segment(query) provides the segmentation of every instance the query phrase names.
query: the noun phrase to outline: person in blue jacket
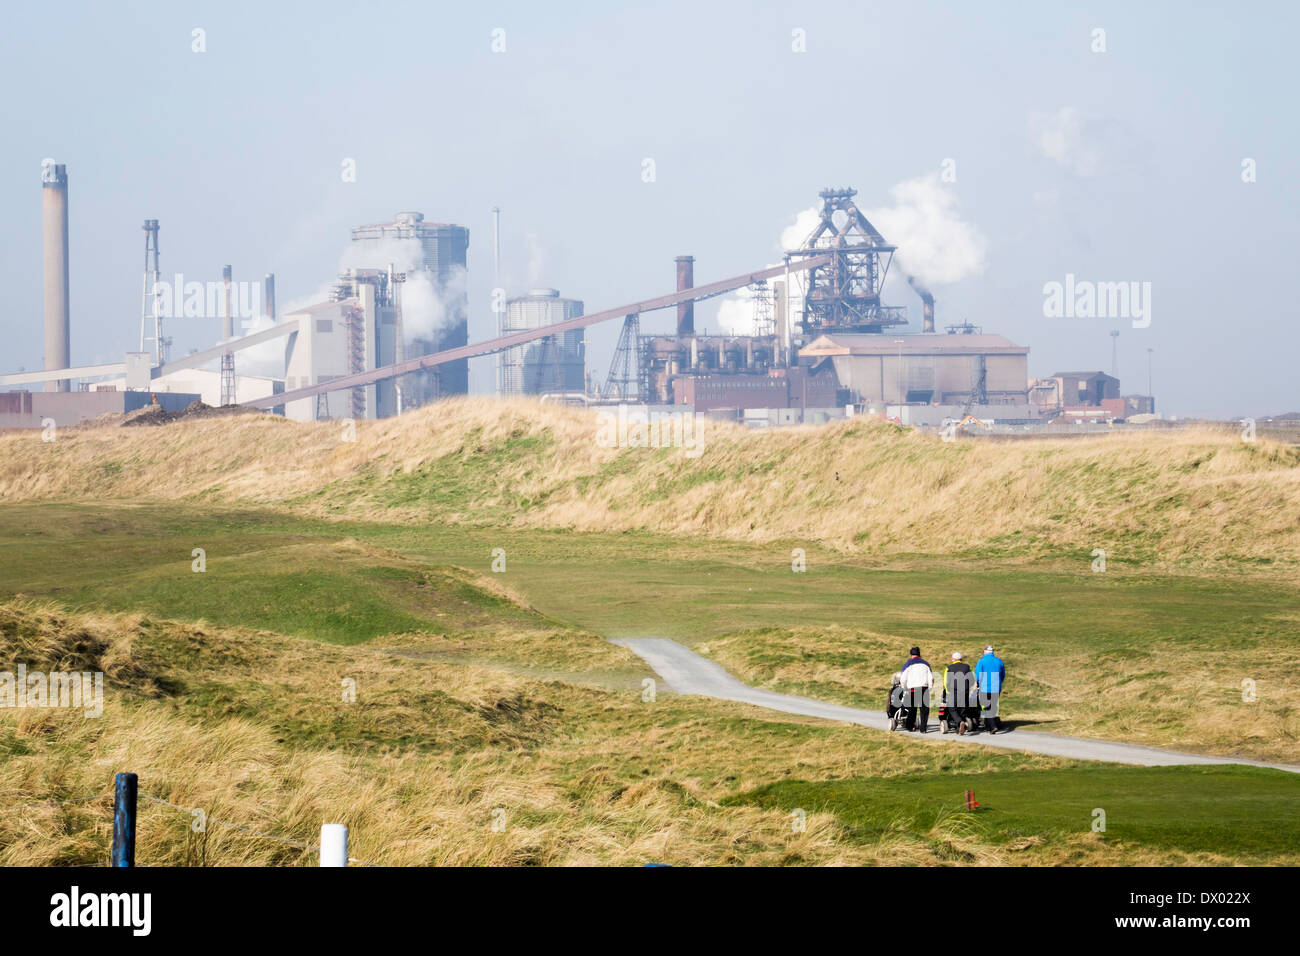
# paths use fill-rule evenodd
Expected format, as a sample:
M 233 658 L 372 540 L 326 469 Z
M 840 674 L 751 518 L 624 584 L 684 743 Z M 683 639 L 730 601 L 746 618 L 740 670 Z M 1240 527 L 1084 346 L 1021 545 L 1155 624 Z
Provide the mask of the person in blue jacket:
M 987 731 L 993 735 L 1002 729 L 999 714 L 1000 696 L 1005 687 L 1006 679 L 1005 665 L 1001 659 L 994 654 L 994 648 L 990 644 L 984 648 L 984 653 L 977 663 L 975 671 L 982 717 Z

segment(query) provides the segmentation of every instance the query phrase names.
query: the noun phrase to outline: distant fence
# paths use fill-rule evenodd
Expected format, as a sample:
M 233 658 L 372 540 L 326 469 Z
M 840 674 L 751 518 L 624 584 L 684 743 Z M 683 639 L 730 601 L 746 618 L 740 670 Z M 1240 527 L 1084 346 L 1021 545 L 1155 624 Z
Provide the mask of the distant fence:
M 112 845 L 109 865 L 113 867 L 135 867 L 139 796 L 153 804 L 175 809 L 191 816 L 196 812 L 194 808 L 184 807 L 138 789 L 138 776 L 133 773 L 118 773 L 115 778 L 115 790 L 99 794 L 60 800 L 50 799 L 23 804 L 0 807 L 0 812 L 20 811 L 34 808 L 87 803 L 109 798 L 113 799 Z M 322 824 L 320 842 L 311 845 L 208 816 L 203 814 L 204 827 L 210 824 L 291 846 L 306 853 L 319 854 L 319 865 L 323 867 L 344 867 L 349 864 L 375 866 L 370 863 L 348 856 L 349 831 L 347 825 L 331 823 Z

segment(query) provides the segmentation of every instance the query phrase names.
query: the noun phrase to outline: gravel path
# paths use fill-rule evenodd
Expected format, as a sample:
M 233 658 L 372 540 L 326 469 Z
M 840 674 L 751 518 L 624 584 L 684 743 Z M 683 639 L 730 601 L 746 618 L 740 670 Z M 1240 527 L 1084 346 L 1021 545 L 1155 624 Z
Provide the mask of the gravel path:
M 661 638 L 615 639 L 611 642 L 627 648 L 645 660 L 670 689 L 680 694 L 695 694 L 755 705 L 776 711 L 851 723 L 886 731 L 888 722 L 882 710 L 865 710 L 750 687 L 731 675 L 723 667 L 673 640 Z M 992 736 L 980 733 L 973 736 L 939 735 L 936 721 L 930 721 L 930 732 L 924 736 L 898 731 L 908 737 L 959 744 L 980 745 L 1072 758 L 1149 766 L 1204 764 L 1243 764 L 1300 773 L 1300 767 L 1261 761 L 1180 753 L 1176 751 L 1033 731 L 1014 730 Z

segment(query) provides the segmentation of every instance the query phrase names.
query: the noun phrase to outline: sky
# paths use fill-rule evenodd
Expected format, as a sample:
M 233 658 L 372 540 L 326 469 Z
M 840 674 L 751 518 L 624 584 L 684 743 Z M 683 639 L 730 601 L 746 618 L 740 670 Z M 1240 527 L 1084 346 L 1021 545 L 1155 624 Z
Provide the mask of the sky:
M 1293 102 L 1300 80 L 1293 43 L 1300 21 L 1296 4 L 1122 3 L 577 3 L 223 3 L 64 3 L 57 18 L 34 3 L 9 8 L 0 42 L 5 141 L 0 157 L 1 262 L 9 300 L 0 337 L 0 372 L 42 367 L 41 160 L 52 158 L 69 169 L 72 363 L 116 362 L 138 343 L 144 218 L 159 219 L 162 274 L 214 282 L 229 262 L 238 281 L 276 273 L 279 308 L 310 300 L 335 277 L 353 225 L 388 220 L 401 209 L 469 227 L 470 342 L 493 336 L 491 207 L 502 207 L 503 282 L 511 296 L 547 285 L 597 311 L 674 290 L 674 256 L 694 255 L 697 285 L 781 261 L 781 236 L 828 186 L 857 188 L 860 207 L 889 215 L 910 182 L 938 188 L 943 207 L 929 224 L 977 248 L 976 261 L 934 283 L 939 326 L 966 320 L 1030 348 L 1029 375 L 1110 367 L 1114 328 L 1124 393 L 1146 393 L 1148 373 L 1163 414 L 1227 418 L 1300 411 L 1300 317 L 1290 287 L 1300 246 L 1300 133 Z M 1087 282 L 1135 282 L 1151 292 L 1143 319 L 1047 315 L 1045 287 L 1070 275 Z M 219 340 L 219 318 L 171 320 L 174 356 Z M 588 367 L 603 381 L 620 324 L 588 329 Z M 920 302 L 895 276 L 885 288 L 888 304 L 906 305 L 919 332 Z M 491 391 L 494 358 L 471 363 L 471 390 Z M 696 307 L 697 328 L 718 329 L 718 299 Z M 643 315 L 643 332 L 670 329 L 672 311 Z

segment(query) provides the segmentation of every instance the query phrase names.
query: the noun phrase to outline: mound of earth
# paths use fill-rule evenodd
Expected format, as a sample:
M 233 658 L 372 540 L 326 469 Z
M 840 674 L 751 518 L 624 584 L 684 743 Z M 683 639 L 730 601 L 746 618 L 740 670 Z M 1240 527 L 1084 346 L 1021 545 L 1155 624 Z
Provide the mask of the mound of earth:
M 238 405 L 232 405 L 216 407 L 207 405 L 200 400 L 196 400 L 178 412 L 169 412 L 156 403 L 124 415 L 120 424 L 124 426 L 149 425 L 163 425 L 180 420 L 213 418 L 244 414 L 261 414 L 260 410 Z

